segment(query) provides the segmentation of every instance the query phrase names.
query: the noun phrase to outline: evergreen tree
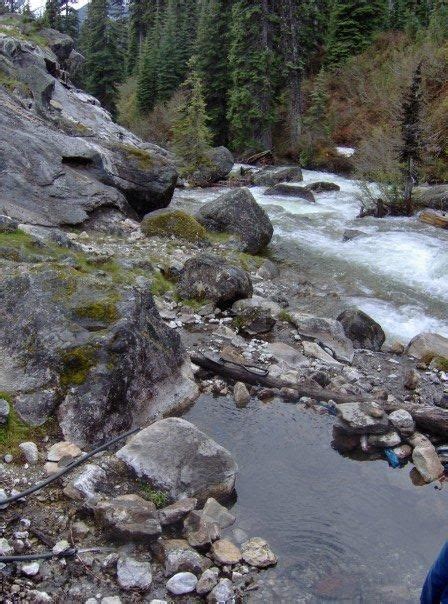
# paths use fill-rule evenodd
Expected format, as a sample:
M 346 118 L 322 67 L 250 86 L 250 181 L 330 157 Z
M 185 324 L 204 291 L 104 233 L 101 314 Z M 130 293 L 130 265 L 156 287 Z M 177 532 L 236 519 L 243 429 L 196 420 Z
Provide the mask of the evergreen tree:
M 83 45 L 81 49 L 86 58 L 83 70 L 83 82 L 86 89 L 100 100 L 104 106 L 113 113 L 115 112 L 116 87 L 122 72 L 120 58 L 117 51 L 116 38 L 112 25 L 108 17 L 108 5 L 107 0 L 92 0 L 89 6 L 86 20 L 83 25 L 82 40 Z
M 445 0 L 436 0 L 430 14 L 428 32 L 429 39 L 434 41 L 439 44 L 443 44 L 448 38 L 448 2 Z
M 206 153 L 210 146 L 211 134 L 207 124 L 207 117 L 202 84 L 196 66 L 194 58 L 188 64 L 189 72 L 188 77 L 181 87 L 182 99 L 177 111 L 177 116 L 173 128 L 173 147 L 178 156 L 183 160 L 185 173 L 192 173 L 203 163 L 206 157 Z
M 180 27 L 180 18 L 178 0 L 168 0 L 165 12 L 161 35 L 161 40 L 159 52 L 158 71 L 157 77 L 158 81 L 158 98 L 162 101 L 169 100 L 184 78 L 186 69 L 185 56 L 185 49 L 182 44 L 182 39 Z
M 204 87 L 204 91 L 210 128 L 213 132 L 215 144 L 228 144 L 228 130 L 229 126 L 227 116 L 228 105 L 227 101 L 228 91 L 230 83 L 228 58 L 229 48 L 229 16 L 227 11 L 228 1 L 224 0 L 203 0 L 199 20 L 195 50 L 197 58 L 197 68 Z
M 373 34 L 381 29 L 386 22 L 387 12 L 386 3 L 382 0 L 376 0 L 372 2 L 365 0 L 333 0 L 329 18 L 329 24 L 326 42 L 326 65 L 336 66 L 351 56 L 362 52 L 371 42 Z
M 237 0 L 232 8 L 231 19 L 229 61 L 231 81 L 228 116 L 230 122 L 232 146 L 237 150 L 260 149 L 270 149 L 272 145 L 272 125 L 274 116 L 271 66 L 273 62 L 273 55 L 269 37 L 269 4 L 267 0 L 254 3 L 249 0 Z
M 159 49 L 160 41 L 160 19 L 158 16 L 153 26 L 152 31 L 148 35 L 140 58 L 138 74 L 136 96 L 137 106 L 140 112 L 147 113 L 153 109 L 157 100 L 158 84 L 157 78 L 158 74 Z
M 55 29 L 59 29 L 60 25 L 60 15 L 59 13 L 60 9 L 60 5 L 59 0 L 47 0 L 45 6 L 43 18 L 44 22 L 46 26 Z

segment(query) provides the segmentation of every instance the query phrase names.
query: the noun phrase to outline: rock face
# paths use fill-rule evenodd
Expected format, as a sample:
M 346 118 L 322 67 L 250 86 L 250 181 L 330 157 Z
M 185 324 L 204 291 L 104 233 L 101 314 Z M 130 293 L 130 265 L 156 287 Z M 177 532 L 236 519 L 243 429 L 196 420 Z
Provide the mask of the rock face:
M 216 199 L 202 205 L 196 215 L 197 220 L 209 230 L 229 233 L 235 235 L 240 243 L 240 247 L 243 251 L 256 254 L 266 247 L 272 239 L 273 227 L 267 214 L 256 201 L 248 188 L 232 189 Z
M 195 172 L 193 174 L 188 180 L 197 186 L 206 186 L 214 183 L 227 177 L 234 165 L 234 159 L 232 153 L 224 146 L 210 149 L 206 154 L 207 161 Z
M 0 91 L 0 194 L 3 212 L 21 222 L 46 226 L 79 225 L 100 210 L 114 208 L 123 214 L 136 217 L 169 204 L 177 181 L 177 171 L 168 154 L 156 146 L 145 143 L 112 121 L 111 117 L 95 99 L 60 80 L 61 66 L 69 57 L 73 46 L 71 38 L 53 30 L 44 30 L 40 33 L 47 41 L 47 47 L 21 40 L 20 21 L 16 28 L 12 28 L 10 36 L 0 38 L 0 72 L 16 84 L 13 93 L 2 87 Z
M 413 338 L 409 344 L 406 351 L 409 355 L 421 360 L 424 359 L 429 361 L 436 357 L 448 358 L 448 339 L 440 335 L 433 333 L 421 333 Z
M 287 166 L 285 167 L 272 167 L 263 169 L 255 174 L 253 177 L 253 184 L 257 186 L 273 186 L 282 182 L 299 182 L 303 180 L 302 170 L 297 166 Z
M 443 185 L 423 186 L 416 187 L 413 191 L 413 197 L 414 201 L 418 206 L 431 208 L 437 210 L 441 210 L 445 211 L 448 210 L 448 184 L 441 184 Z
M 354 347 L 358 349 L 368 349 L 376 351 L 380 351 L 385 339 L 385 334 L 381 326 L 365 313 L 357 309 L 348 309 L 339 315 L 337 319 L 342 325 L 346 336 L 352 341 Z
M 186 262 L 181 272 L 177 286 L 178 293 L 182 298 L 211 301 L 220 306 L 227 306 L 238 300 L 250 297 L 253 292 L 252 283 L 249 274 L 240 268 L 231 264 L 216 256 L 209 254 L 200 254 Z
M 278 183 L 264 192 L 265 195 L 272 196 L 283 196 L 303 199 L 310 202 L 315 203 L 315 198 L 312 192 L 308 188 L 299 186 Z
M 130 466 L 139 476 L 149 481 L 152 486 L 167 492 L 174 499 L 185 497 L 195 497 L 202 502 L 211 496 L 217 499 L 224 498 L 232 493 L 238 468 L 230 453 L 190 423 L 180 418 L 167 418 L 153 424 L 130 439 L 129 443 L 117 452 L 117 456 Z
M 105 276 L 98 275 L 94 267 L 81 275 L 74 267 L 61 265 L 57 271 L 41 266 L 27 275 L 22 264 L 10 263 L 0 282 L 0 326 L 2 337 L 0 344 L 0 389 L 12 393 L 14 408 L 25 421 L 39 426 L 56 412 L 65 438 L 76 444 L 83 446 L 126 430 L 134 423 L 147 422 L 158 413 L 181 408 L 196 396 L 197 388 L 192 379 L 191 369 L 178 335 L 163 324 L 150 294 L 146 288 L 130 287 L 121 291 Z

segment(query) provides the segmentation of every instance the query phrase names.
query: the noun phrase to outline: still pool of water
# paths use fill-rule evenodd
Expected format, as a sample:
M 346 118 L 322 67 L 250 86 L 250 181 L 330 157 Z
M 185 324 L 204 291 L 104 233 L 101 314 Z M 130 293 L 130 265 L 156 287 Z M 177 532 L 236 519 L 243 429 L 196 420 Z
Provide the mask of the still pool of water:
M 281 559 L 277 567 L 260 575 L 262 587 L 251 595 L 251 601 L 280 603 L 334 601 L 380 603 L 385 602 L 404 603 L 417 602 L 420 588 L 427 570 L 448 535 L 448 494 L 446 489 L 438 490 L 433 486 L 415 487 L 409 477 L 411 466 L 393 470 L 383 461 L 361 462 L 342 457 L 330 447 L 333 418 L 290 404 L 275 402 L 268 404 L 254 401 L 245 409 L 237 409 L 232 399 L 203 396 L 185 417 L 231 451 L 238 463 L 240 472 L 237 482 L 237 500 L 233 507 L 239 526 L 250 536 L 264 536 Z M 324 598 L 328 591 L 332 599 Z

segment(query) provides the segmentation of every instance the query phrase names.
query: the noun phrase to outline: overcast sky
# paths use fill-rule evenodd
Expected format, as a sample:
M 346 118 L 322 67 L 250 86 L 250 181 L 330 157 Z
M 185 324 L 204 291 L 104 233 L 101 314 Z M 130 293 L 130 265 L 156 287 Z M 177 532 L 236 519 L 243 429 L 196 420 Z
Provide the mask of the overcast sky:
M 43 11 L 43 9 L 45 5 L 45 0 L 30 0 L 30 6 L 32 10 L 39 9 L 40 7 Z M 78 0 L 77 2 L 73 3 L 73 7 L 77 8 L 77 9 L 86 4 L 90 0 Z

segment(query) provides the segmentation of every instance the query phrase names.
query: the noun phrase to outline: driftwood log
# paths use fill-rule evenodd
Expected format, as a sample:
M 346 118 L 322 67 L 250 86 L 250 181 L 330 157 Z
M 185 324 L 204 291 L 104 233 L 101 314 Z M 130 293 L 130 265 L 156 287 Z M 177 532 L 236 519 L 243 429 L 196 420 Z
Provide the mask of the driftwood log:
M 247 384 L 279 389 L 284 388 L 294 389 L 297 393 L 298 397 L 304 396 L 323 401 L 333 400 L 336 404 L 340 404 L 348 402 L 360 402 L 374 399 L 359 396 L 341 395 L 323 388 L 314 388 L 279 379 L 248 369 L 241 365 L 228 363 L 223 363 L 215 361 L 205 356 L 197 354 L 192 354 L 190 358 L 194 364 L 214 374 L 237 381 L 243 382 Z

